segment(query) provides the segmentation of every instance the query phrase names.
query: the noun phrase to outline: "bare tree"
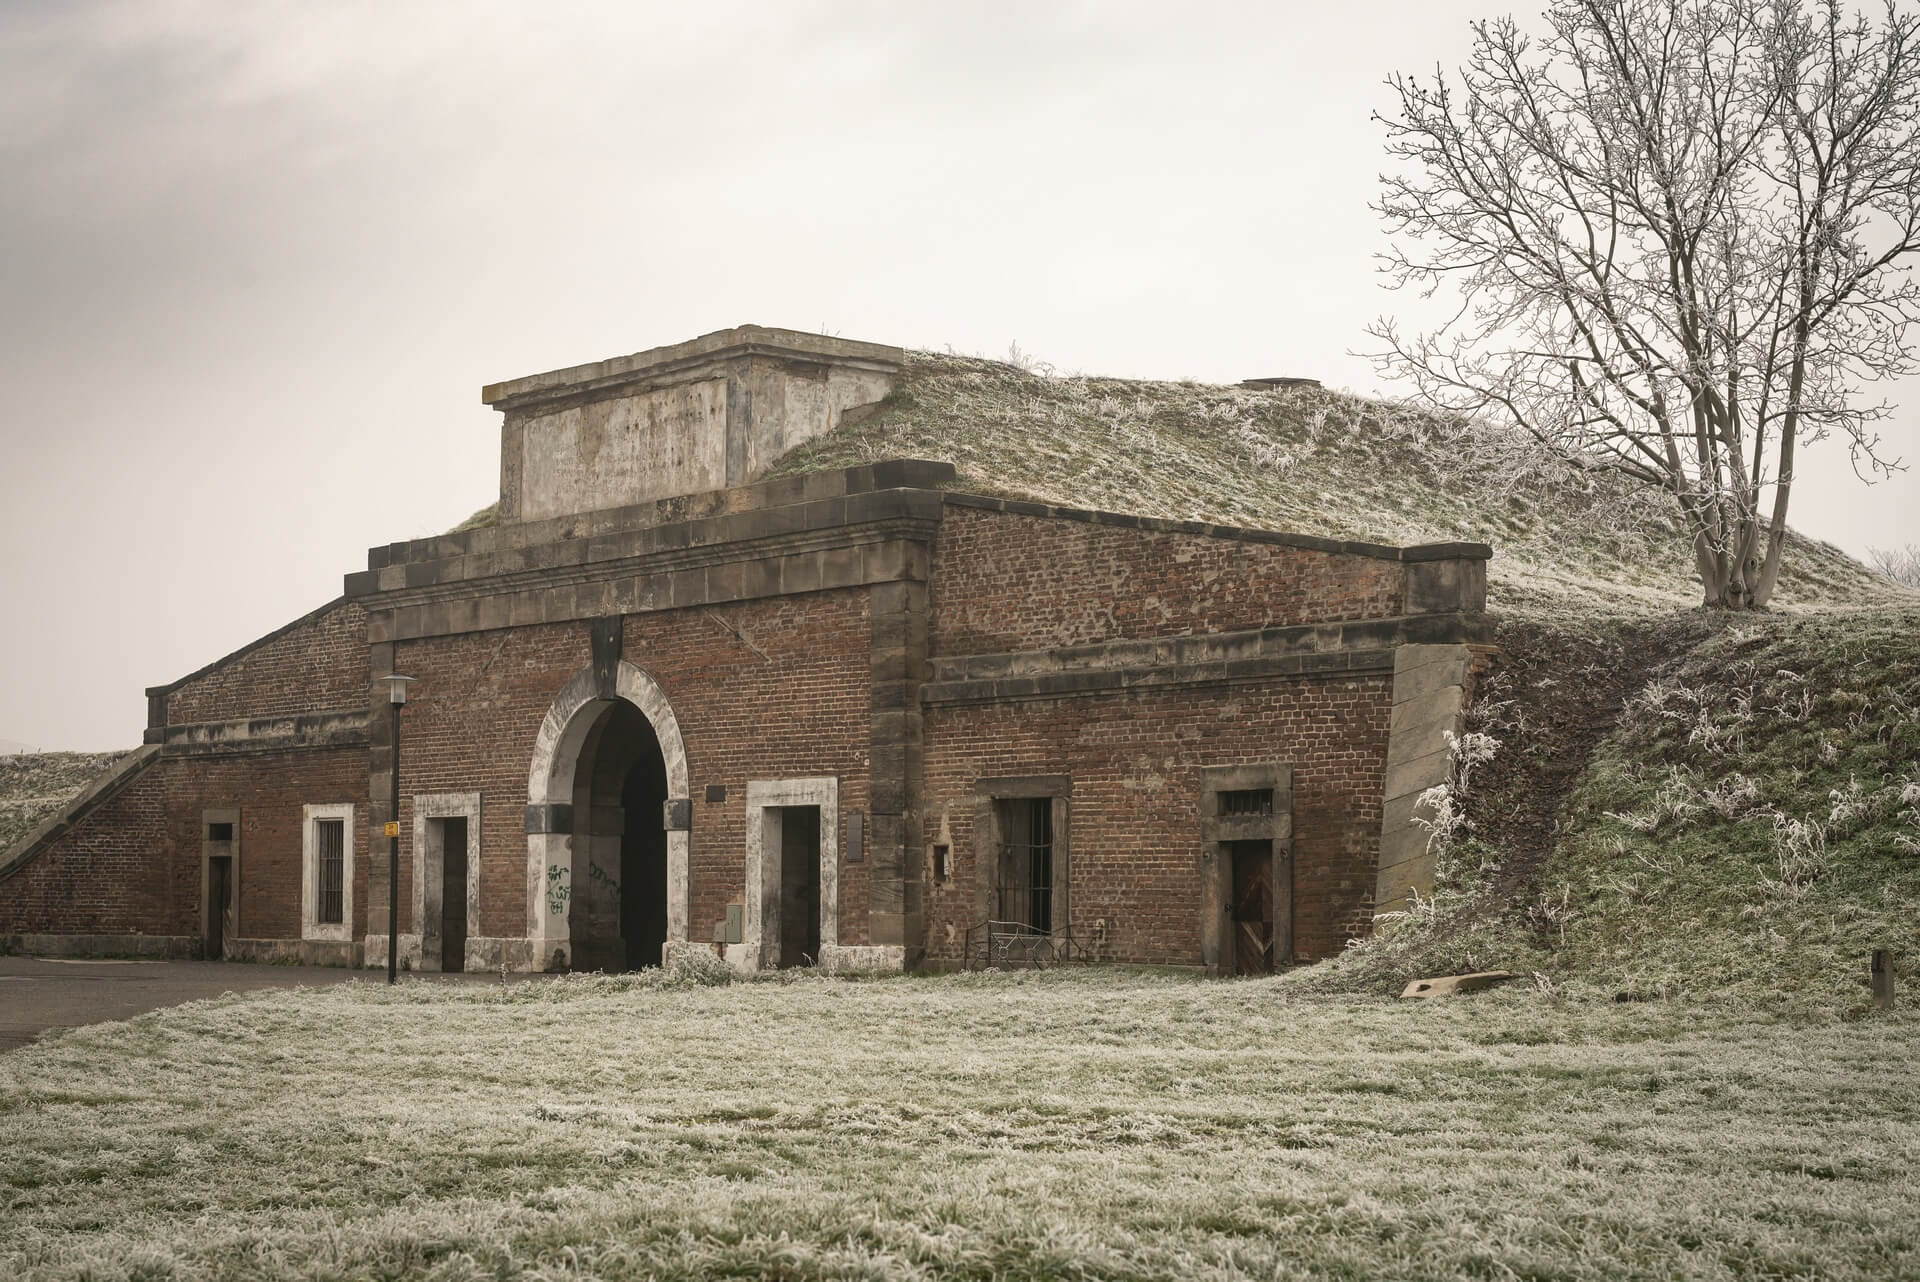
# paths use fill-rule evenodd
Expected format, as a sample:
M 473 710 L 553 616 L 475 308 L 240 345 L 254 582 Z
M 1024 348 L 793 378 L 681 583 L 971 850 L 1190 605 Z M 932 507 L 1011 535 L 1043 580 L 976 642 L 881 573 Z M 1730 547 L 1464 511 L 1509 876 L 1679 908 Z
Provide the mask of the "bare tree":
M 1920 19 L 1889 6 L 1875 21 L 1824 0 L 1557 0 L 1536 42 L 1508 18 L 1474 24 L 1470 60 L 1453 76 L 1391 78 L 1398 111 L 1381 117 L 1399 172 L 1383 176 L 1378 209 L 1394 242 L 1384 264 L 1394 284 L 1449 298 L 1451 317 L 1430 333 L 1407 334 L 1390 318 L 1372 326 L 1380 369 L 1411 380 L 1420 399 L 1460 411 L 1503 418 L 1582 466 L 1610 466 L 1673 495 L 1690 531 L 1708 607 L 1762 608 L 1779 576 L 1797 446 L 1833 435 L 1849 443 L 1857 471 L 1890 470 L 1874 428 L 1891 407 L 1861 398 L 1861 385 L 1915 371 L 1904 337 L 1920 313 L 1920 292 L 1903 261 L 1920 248 Z
M 1870 549 L 1868 558 L 1871 568 L 1885 577 L 1904 586 L 1920 588 L 1920 544 L 1909 544 L 1902 548 Z

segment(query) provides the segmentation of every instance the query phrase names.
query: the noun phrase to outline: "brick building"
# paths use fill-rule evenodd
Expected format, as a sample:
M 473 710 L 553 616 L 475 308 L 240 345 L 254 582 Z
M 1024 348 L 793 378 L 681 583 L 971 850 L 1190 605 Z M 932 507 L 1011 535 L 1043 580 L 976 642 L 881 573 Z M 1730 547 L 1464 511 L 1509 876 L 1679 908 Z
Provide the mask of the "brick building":
M 338 599 L 188 676 L 151 690 L 144 746 L 0 859 L 0 934 L 22 949 L 262 956 L 384 966 L 393 899 L 403 962 L 416 968 L 617 969 L 655 963 L 676 948 L 719 946 L 735 964 L 893 967 L 1058 956 L 1208 966 L 1228 973 L 1327 956 L 1431 876 L 1414 798 L 1443 777 L 1486 630 L 1483 544 L 1396 548 L 1017 502 L 963 492 L 949 464 L 900 459 L 776 480 L 760 479 L 794 445 L 881 409 L 902 368 L 897 348 L 745 326 L 666 348 L 488 387 L 484 399 L 503 413 L 500 505 L 493 526 L 373 549 Z M 389 673 L 415 678 L 402 712 L 396 816 Z M 387 885 L 386 822 L 400 825 L 399 895 Z

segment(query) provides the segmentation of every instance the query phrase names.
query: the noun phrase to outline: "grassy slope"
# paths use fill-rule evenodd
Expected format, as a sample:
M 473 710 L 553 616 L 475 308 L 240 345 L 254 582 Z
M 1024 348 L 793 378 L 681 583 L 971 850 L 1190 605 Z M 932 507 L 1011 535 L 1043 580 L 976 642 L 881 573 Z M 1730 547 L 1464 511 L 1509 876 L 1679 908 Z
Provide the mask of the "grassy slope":
M 86 753 L 60 752 L 0 756 L 0 850 L 4 850 L 42 822 L 96 778 L 126 757 L 126 752 Z
M 1509 623 L 1502 661 L 1473 727 L 1501 741 L 1492 761 L 1470 776 L 1464 806 L 1473 828 L 1441 848 L 1441 884 L 1434 903 L 1383 928 L 1332 966 L 1294 981 L 1310 988 L 1393 991 L 1417 975 L 1496 967 L 1538 970 L 1550 982 L 1601 996 L 1680 996 L 1864 1010 L 1868 957 L 1887 946 L 1910 967 L 1920 943 L 1920 722 L 1920 609 L 1729 619 L 1694 616 L 1655 621 L 1601 621 L 1582 634 Z
M 463 987 L 361 984 L 224 999 L 74 1032 L 0 1058 L 0 1276 L 23 1280 L 165 1278 L 1063 1277 L 1766 1277 L 1885 1278 L 1920 1272 L 1908 1173 L 1920 1162 L 1915 1016 L 1865 1025 L 1654 1005 L 1589 1007 L 1516 990 L 1448 1004 L 1291 1001 L 1277 980 L 1219 984 L 1110 970 L 858 983 L 813 978 L 673 990 L 652 976 Z
M 1398 544 L 1466 539 L 1494 545 L 1489 597 L 1495 609 L 1536 614 L 1643 612 L 1688 607 L 1698 602 L 1686 546 L 1659 497 L 1635 493 L 1606 474 L 1571 474 L 1503 433 L 1474 429 L 1358 397 L 1316 389 L 1261 391 L 1190 383 L 1041 376 L 992 360 L 914 353 L 901 387 L 879 415 L 800 447 L 779 464 L 776 475 L 849 466 L 891 456 L 950 460 L 966 489 L 1064 504 Z M 1886 595 L 1886 583 L 1828 545 L 1797 539 L 1783 571 L 1779 600 L 1786 607 L 1858 603 Z

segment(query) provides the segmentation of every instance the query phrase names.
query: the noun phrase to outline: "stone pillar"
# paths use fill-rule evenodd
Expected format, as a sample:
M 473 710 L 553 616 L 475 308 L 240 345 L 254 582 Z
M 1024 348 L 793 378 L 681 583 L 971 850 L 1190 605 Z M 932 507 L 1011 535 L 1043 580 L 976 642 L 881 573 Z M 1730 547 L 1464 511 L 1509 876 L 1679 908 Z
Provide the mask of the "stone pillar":
M 875 946 L 900 949 L 902 967 L 916 965 L 924 948 L 923 868 L 919 853 L 919 791 L 922 772 L 923 733 L 919 694 L 926 665 L 928 630 L 927 588 L 923 582 L 901 581 L 875 585 L 870 600 L 870 674 L 871 696 L 869 763 L 869 940 Z

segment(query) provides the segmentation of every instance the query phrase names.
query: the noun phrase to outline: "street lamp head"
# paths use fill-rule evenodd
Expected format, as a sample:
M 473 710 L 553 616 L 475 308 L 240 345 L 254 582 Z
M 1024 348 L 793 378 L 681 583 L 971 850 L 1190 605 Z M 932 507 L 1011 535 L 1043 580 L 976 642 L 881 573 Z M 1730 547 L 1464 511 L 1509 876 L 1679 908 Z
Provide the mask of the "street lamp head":
M 388 683 L 389 702 L 394 705 L 404 705 L 407 700 L 407 684 L 417 679 L 413 677 L 396 674 L 390 674 L 380 679 Z

